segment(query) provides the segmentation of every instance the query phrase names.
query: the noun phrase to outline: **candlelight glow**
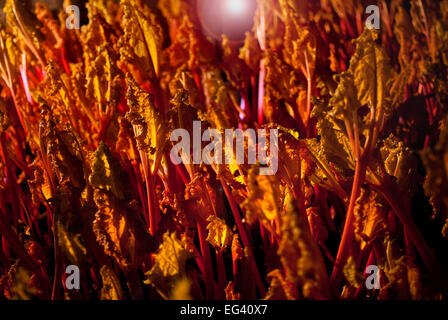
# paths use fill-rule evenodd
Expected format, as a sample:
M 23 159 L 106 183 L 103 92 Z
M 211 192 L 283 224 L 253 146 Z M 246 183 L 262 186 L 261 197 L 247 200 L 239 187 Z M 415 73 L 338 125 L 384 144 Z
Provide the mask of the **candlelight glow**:
M 206 34 L 220 41 L 223 34 L 224 34 L 232 41 L 241 41 L 245 38 L 245 33 L 252 29 L 254 20 L 255 12 L 257 4 L 256 0 L 199 0 L 198 11 L 200 16 L 201 22 Z
M 247 1 L 243 0 L 227 0 L 225 4 L 225 8 L 228 13 L 234 15 L 243 15 L 247 9 Z

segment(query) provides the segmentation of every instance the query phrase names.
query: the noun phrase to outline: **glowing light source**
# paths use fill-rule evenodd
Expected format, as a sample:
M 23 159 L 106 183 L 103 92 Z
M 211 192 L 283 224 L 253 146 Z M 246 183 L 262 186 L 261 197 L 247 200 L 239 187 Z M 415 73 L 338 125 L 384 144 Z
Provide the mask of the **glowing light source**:
M 247 10 L 247 1 L 245 0 L 225 0 L 225 9 L 229 14 L 236 15 L 243 15 Z
M 201 23 L 207 36 L 211 36 L 221 42 L 223 33 L 228 37 L 230 41 L 243 41 L 245 37 L 245 33 L 251 30 L 253 26 L 255 13 L 257 6 L 257 0 L 196 0 L 199 7 L 197 7 Z

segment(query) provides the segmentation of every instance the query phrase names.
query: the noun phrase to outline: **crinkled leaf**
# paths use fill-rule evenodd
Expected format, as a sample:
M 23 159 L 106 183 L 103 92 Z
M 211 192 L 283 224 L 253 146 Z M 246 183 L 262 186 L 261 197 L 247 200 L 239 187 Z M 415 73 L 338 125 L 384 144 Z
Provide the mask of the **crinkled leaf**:
M 357 239 L 361 241 L 361 250 L 368 244 L 372 243 L 373 240 L 377 239 L 381 239 L 385 237 L 385 233 L 387 229 L 387 208 L 385 208 L 378 193 L 369 189 L 361 189 L 361 193 L 356 202 L 354 211 L 355 217 L 355 234 Z
M 279 217 L 282 206 L 282 202 L 283 196 L 279 181 L 275 176 L 265 175 L 257 175 L 257 168 L 254 167 L 249 171 L 248 184 L 249 197 L 240 205 L 245 211 L 248 223 L 253 223 L 259 218 L 268 229 L 272 229 L 271 223 Z
M 270 279 L 270 286 L 266 295 L 262 300 L 298 300 L 298 294 L 297 289 L 293 283 L 286 281 L 282 271 L 278 269 L 275 269 L 268 273 L 267 279 Z
M 185 238 L 179 239 L 175 232 L 171 233 L 167 231 L 163 236 L 163 240 L 154 256 L 154 264 L 150 271 L 146 272 L 145 275 L 147 278 L 144 283 L 150 284 L 156 288 L 156 289 L 163 298 L 168 299 L 170 295 L 172 295 L 178 281 L 186 276 L 186 261 L 194 256 L 189 248 Z
M 110 192 L 100 189 L 95 189 L 94 196 L 95 203 L 98 209 L 95 215 L 95 219 L 93 223 L 93 230 L 96 236 L 97 242 L 101 244 L 108 255 L 113 257 L 119 264 L 128 269 L 136 268 L 141 262 L 145 253 L 150 250 L 153 242 L 144 226 L 139 216 L 135 215 L 134 208 L 130 208 L 120 201 Z
M 125 297 L 121 287 L 120 281 L 114 271 L 108 266 L 105 265 L 101 267 L 100 272 L 102 280 L 101 300 L 121 300 Z
M 124 34 L 121 43 L 120 53 L 124 61 L 127 61 L 143 72 L 147 79 L 153 79 L 159 74 L 159 58 L 162 42 L 162 31 L 160 26 L 156 21 L 155 16 L 146 5 L 139 6 L 137 1 L 133 0 L 121 0 L 124 14 L 122 24 L 124 30 Z
M 308 299 L 323 299 L 329 297 L 328 286 L 328 277 L 322 255 L 309 229 L 308 224 L 295 205 L 295 201 L 290 192 L 288 192 L 286 197 L 285 204 L 281 217 L 281 227 L 280 231 L 281 239 L 279 244 L 278 253 L 285 272 L 285 277 L 286 281 L 299 286 L 300 290 L 299 294 Z
M 119 71 L 114 62 L 118 59 L 112 55 L 114 54 L 104 46 L 102 46 L 98 49 L 96 58 L 87 70 L 87 82 L 86 84 L 88 97 L 95 101 L 98 103 L 109 103 L 113 106 L 117 104 L 120 98 L 121 85 L 120 80 L 121 76 Z
M 347 261 L 343 269 L 343 273 L 346 279 L 350 286 L 357 288 L 363 283 L 364 279 L 362 273 L 358 271 L 356 267 L 356 263 L 353 257 L 351 256 L 350 256 Z
M 349 141 L 345 133 L 345 130 L 342 123 L 337 119 L 327 116 L 328 108 L 325 106 L 316 105 L 312 112 L 312 116 L 318 118 L 317 128 L 317 132 L 320 137 L 320 141 L 313 140 L 309 140 L 308 144 L 314 156 L 320 159 L 321 163 L 331 163 L 340 175 L 346 176 L 350 176 L 353 174 L 355 166 L 355 161 L 351 149 Z
M 158 269 L 164 277 L 172 277 L 185 274 L 185 265 L 187 260 L 192 257 L 192 253 L 188 250 L 186 244 L 185 239 L 182 240 L 177 237 L 176 233 L 170 233 L 168 232 L 163 235 L 163 241 L 160 245 L 158 251 L 154 255 L 154 265 L 148 275 L 150 278 L 152 273 Z
M 123 183 L 121 179 L 123 175 L 123 171 L 119 162 L 116 158 L 114 158 L 109 149 L 105 144 L 101 142 L 96 151 L 94 155 L 94 159 L 92 167 L 92 172 L 89 178 L 90 183 L 96 188 L 104 190 L 110 191 L 119 199 L 123 199 L 125 195 L 122 184 Z
M 208 235 L 206 240 L 214 246 L 216 250 L 224 251 L 227 247 L 231 245 L 233 237 L 232 230 L 226 225 L 225 221 L 221 219 L 214 215 L 212 215 L 207 218 L 207 221 L 210 223 L 207 225 Z
M 138 150 L 146 151 L 155 161 L 160 161 L 161 157 L 168 145 L 170 130 L 169 124 L 165 121 L 163 117 L 156 109 L 151 95 L 140 88 L 133 78 L 128 75 L 128 84 L 127 99 L 130 110 L 126 115 L 126 119 L 134 126 L 134 132 L 137 143 Z

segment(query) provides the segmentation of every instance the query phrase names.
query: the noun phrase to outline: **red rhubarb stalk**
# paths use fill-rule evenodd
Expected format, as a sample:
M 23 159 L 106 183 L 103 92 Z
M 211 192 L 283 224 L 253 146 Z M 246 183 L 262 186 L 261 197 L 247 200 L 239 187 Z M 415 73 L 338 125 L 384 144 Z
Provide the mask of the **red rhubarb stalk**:
M 229 188 L 222 178 L 220 178 L 221 182 L 223 188 L 230 205 L 234 218 L 244 246 L 247 250 L 249 256 L 248 258 L 250 262 L 256 285 L 261 295 L 264 297 L 266 293 L 258 268 L 256 264 L 251 245 L 248 238 L 247 234 L 239 213 L 237 206 L 229 189 Z
M 360 191 L 361 186 L 365 178 L 366 168 L 363 158 L 356 162 L 355 171 L 354 182 L 353 182 L 351 195 L 342 237 L 332 273 L 330 279 L 336 289 L 342 279 L 342 270 L 345 263 L 350 253 L 351 248 L 354 240 L 354 209 L 356 201 Z
M 197 222 L 198 235 L 200 243 L 201 251 L 204 263 L 205 278 L 206 291 L 206 295 L 208 299 L 212 298 L 214 295 L 215 283 L 213 277 L 212 270 L 213 270 L 210 253 L 210 249 L 207 241 L 206 240 L 206 234 L 203 226 L 201 226 L 201 223 Z

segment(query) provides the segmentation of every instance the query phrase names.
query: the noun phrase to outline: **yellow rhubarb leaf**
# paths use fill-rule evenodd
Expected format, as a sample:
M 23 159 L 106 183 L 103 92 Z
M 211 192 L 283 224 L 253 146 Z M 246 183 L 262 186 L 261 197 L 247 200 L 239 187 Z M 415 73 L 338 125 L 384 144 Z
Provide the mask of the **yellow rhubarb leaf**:
M 227 247 L 231 245 L 233 237 L 232 231 L 226 224 L 224 220 L 212 215 L 207 218 L 207 221 L 209 222 L 208 226 L 207 224 L 208 236 L 206 240 L 214 246 L 216 250 L 224 251 Z
M 120 98 L 121 90 L 120 92 L 121 86 L 120 79 L 122 76 L 119 70 L 116 66 L 114 62 L 116 58 L 113 53 L 104 45 L 98 49 L 96 58 L 93 62 L 87 69 L 87 97 L 100 103 L 103 102 L 112 103 L 112 105 L 117 104 Z
M 381 203 L 381 199 L 378 193 L 370 189 L 362 188 L 361 193 L 356 202 L 354 211 L 355 217 L 355 235 L 361 242 L 361 250 L 369 243 L 378 238 L 384 238 L 387 227 L 387 208 Z
M 163 240 L 154 256 L 154 266 L 144 275 L 148 278 L 144 282 L 153 286 L 161 296 L 162 298 L 167 299 L 175 295 L 182 294 L 185 299 L 186 289 L 186 283 L 179 283 L 183 278 L 187 277 L 186 272 L 186 261 L 194 256 L 187 243 L 187 239 L 183 237 L 179 239 L 175 232 L 171 233 L 167 231 L 163 236 Z
M 171 277 L 185 274 L 185 265 L 187 260 L 192 257 L 191 253 L 187 248 L 185 239 L 180 240 L 174 232 L 172 233 L 166 232 L 163 237 L 163 241 L 160 246 L 158 250 L 154 255 L 154 266 L 149 273 L 154 272 L 155 268 L 158 268 L 164 277 Z
M 102 283 L 103 285 L 101 291 L 101 300 L 121 300 L 125 297 L 121 287 L 120 282 L 117 276 L 113 270 L 105 265 L 101 267 L 100 272 L 102 279 Z
M 279 181 L 276 176 L 262 175 L 256 175 L 257 167 L 250 168 L 248 179 L 248 186 L 249 196 L 241 205 L 244 210 L 245 210 L 248 223 L 253 223 L 257 218 L 262 221 L 266 228 L 272 229 L 272 222 L 278 218 L 282 205 L 282 200 L 283 198 Z
M 108 148 L 102 141 L 94 155 L 94 159 L 92 168 L 92 172 L 89 178 L 90 183 L 96 188 L 104 190 L 110 191 L 119 199 L 124 199 L 124 194 L 120 177 L 121 167 L 117 160 L 111 154 Z
M 329 281 L 324 261 L 319 248 L 314 238 L 309 229 L 306 213 L 301 213 L 296 205 L 296 201 L 289 190 L 287 190 L 284 207 L 281 214 L 281 224 L 280 233 L 281 237 L 277 253 L 283 266 L 285 275 L 284 280 L 299 287 L 299 294 L 308 299 L 324 299 L 329 297 L 330 293 L 328 289 Z
M 118 200 L 112 193 L 101 189 L 95 189 L 94 194 L 94 200 L 98 209 L 95 215 L 95 219 L 93 223 L 93 229 L 98 243 L 103 246 L 105 253 L 112 257 L 125 269 L 133 269 L 142 262 L 145 253 L 152 249 L 153 240 L 143 226 L 143 222 L 138 215 L 135 214 L 135 208 L 131 208 L 122 201 Z
M 134 133 L 137 143 L 137 148 L 148 153 L 151 158 L 155 161 L 154 165 L 157 166 L 161 159 L 161 155 L 169 145 L 170 125 L 156 109 L 151 95 L 141 89 L 132 77 L 128 74 L 128 82 L 127 101 L 130 109 L 126 115 L 126 119 L 133 125 Z
M 192 300 L 191 293 L 190 295 L 191 281 L 187 277 L 183 277 L 176 281 L 176 282 L 172 291 L 171 296 L 171 300 Z
M 124 60 L 141 69 L 146 77 L 151 80 L 158 76 L 159 72 L 159 52 L 161 49 L 163 34 L 160 26 L 156 21 L 155 15 L 151 11 L 146 5 L 141 6 L 134 0 L 121 0 L 124 12 L 122 26 L 124 30 L 124 34 L 121 42 L 122 46 L 120 52 Z

